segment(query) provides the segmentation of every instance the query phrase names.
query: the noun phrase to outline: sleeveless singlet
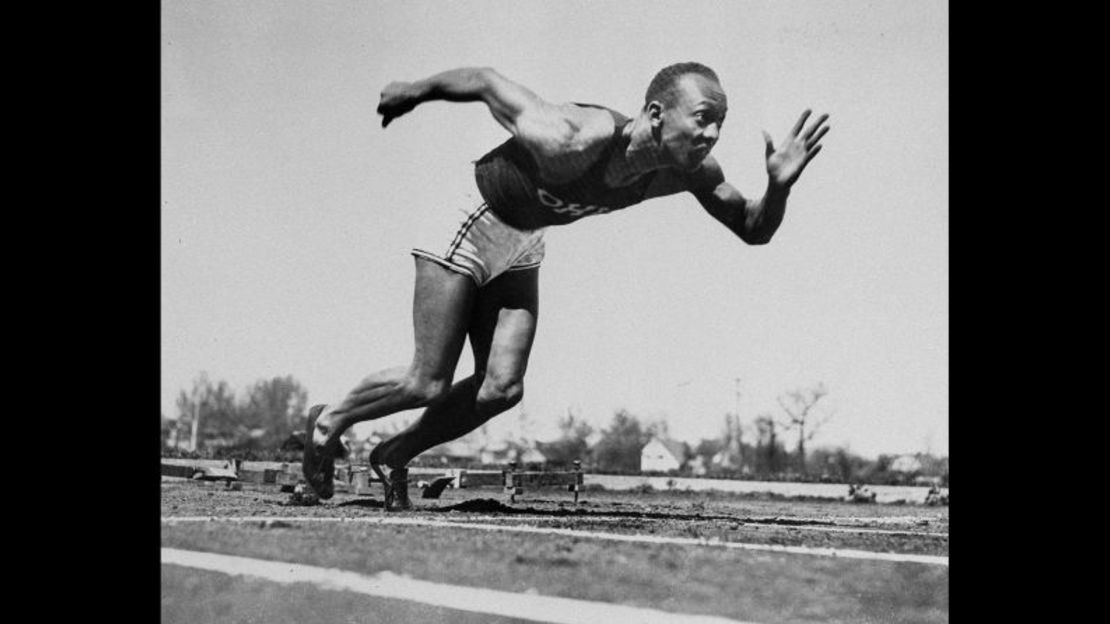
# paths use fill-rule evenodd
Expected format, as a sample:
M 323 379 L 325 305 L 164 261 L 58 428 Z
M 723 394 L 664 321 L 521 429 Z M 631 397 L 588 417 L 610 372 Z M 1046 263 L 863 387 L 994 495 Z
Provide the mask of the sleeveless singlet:
M 604 181 L 605 169 L 611 157 L 622 141 L 622 130 L 632 119 L 605 107 L 592 105 L 582 105 L 607 110 L 614 119 L 614 133 L 594 163 L 579 178 L 560 184 L 545 183 L 539 178 L 538 168 L 532 155 L 514 137 L 490 151 L 475 163 L 475 178 L 481 195 L 492 211 L 505 222 L 518 229 L 531 230 L 547 226 L 567 224 L 586 216 L 610 212 L 641 202 L 655 172 L 646 173 L 625 186 L 608 188 Z

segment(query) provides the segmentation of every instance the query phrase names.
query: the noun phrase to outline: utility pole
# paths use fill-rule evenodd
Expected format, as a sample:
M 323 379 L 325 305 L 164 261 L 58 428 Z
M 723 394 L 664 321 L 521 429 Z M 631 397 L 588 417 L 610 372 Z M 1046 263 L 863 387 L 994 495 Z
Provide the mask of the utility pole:
M 741 395 L 740 386 L 741 378 L 737 377 L 735 380 L 736 407 L 736 413 L 738 419 L 740 410 L 740 399 Z
M 197 399 L 197 394 L 194 389 L 193 415 L 190 450 L 195 452 L 197 448 L 197 441 L 199 417 L 199 402 Z
M 737 377 L 735 379 L 736 409 L 734 420 L 735 435 L 734 438 L 735 450 L 741 469 L 743 465 L 743 451 L 741 441 L 740 416 L 740 401 L 741 393 L 740 388 L 741 378 Z

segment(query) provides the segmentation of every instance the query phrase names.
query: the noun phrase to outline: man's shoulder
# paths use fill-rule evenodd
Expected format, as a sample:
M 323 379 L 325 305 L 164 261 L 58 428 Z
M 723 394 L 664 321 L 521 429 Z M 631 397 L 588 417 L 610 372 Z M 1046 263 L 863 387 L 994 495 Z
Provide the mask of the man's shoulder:
M 617 122 L 609 109 L 572 103 L 552 104 L 544 114 L 544 118 L 528 120 L 523 126 L 517 138 L 532 153 L 543 172 L 551 179 L 563 179 L 580 174 L 586 165 L 594 160 L 603 150 L 613 136 Z
M 572 102 L 556 105 L 557 114 L 561 116 L 565 122 L 568 130 L 568 137 L 581 145 L 587 145 L 604 141 L 610 138 L 619 119 L 624 118 L 621 114 L 608 108 L 597 105 L 576 103 Z
M 629 118 L 620 112 L 606 106 L 598 104 L 578 102 L 569 102 L 561 105 L 569 108 L 576 114 L 596 119 L 610 120 L 614 123 L 620 123 Z

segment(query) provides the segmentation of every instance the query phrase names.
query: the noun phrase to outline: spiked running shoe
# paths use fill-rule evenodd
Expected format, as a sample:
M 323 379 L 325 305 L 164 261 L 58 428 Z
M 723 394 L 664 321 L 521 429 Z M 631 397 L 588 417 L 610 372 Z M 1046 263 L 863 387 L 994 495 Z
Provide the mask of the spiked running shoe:
M 390 488 L 392 496 L 392 500 L 386 503 L 391 504 L 398 510 L 408 510 L 412 509 L 412 504 L 409 498 L 408 485 L 408 472 L 407 468 L 399 468 L 390 470 Z
M 309 410 L 306 427 L 305 445 L 302 466 L 303 473 L 305 480 L 320 499 L 331 499 L 334 494 L 334 465 L 336 448 L 334 444 L 320 445 L 315 442 L 313 436 L 317 420 L 325 407 L 324 403 L 314 406 Z
M 383 468 L 387 467 L 381 459 L 381 444 L 370 453 L 369 464 L 371 469 L 383 483 L 384 491 L 383 511 L 388 511 L 392 509 L 405 510 L 413 509 L 408 494 L 408 468 L 399 468 L 391 469 L 388 478 L 385 474 Z

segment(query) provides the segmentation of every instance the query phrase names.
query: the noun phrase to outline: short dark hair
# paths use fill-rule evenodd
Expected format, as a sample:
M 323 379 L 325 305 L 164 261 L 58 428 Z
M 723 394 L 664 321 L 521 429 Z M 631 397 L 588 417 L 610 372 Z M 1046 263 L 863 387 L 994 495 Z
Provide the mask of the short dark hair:
M 680 77 L 689 74 L 696 74 L 712 80 L 720 85 L 720 80 L 712 69 L 700 63 L 694 62 L 681 62 L 666 67 L 659 71 L 652 80 L 645 95 L 645 105 L 654 100 L 659 100 L 669 104 L 671 100 L 675 85 Z

